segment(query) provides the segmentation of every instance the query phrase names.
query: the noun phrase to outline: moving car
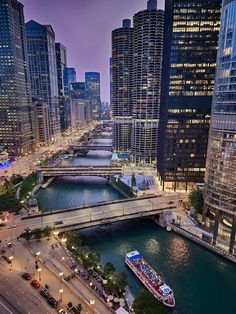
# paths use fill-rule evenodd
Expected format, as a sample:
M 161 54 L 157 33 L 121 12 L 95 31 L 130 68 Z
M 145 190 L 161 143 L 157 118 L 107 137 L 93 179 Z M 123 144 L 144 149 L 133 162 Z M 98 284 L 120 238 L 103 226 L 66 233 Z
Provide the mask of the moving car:
M 22 274 L 22 278 L 26 280 L 29 280 L 33 277 L 28 273 L 26 272 Z

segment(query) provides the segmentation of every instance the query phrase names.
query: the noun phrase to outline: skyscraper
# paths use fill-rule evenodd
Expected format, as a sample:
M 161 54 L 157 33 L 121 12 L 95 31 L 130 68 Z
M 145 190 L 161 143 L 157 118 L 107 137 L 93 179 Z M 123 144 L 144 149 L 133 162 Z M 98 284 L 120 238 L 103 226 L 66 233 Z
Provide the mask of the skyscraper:
M 111 66 L 112 98 L 113 126 L 113 144 L 115 151 L 126 152 L 131 151 L 131 138 L 132 116 L 132 68 L 133 46 L 133 28 L 131 28 L 131 20 L 123 20 L 123 24 L 122 28 L 115 29 L 112 33 L 112 51 Z
M 20 155 L 28 153 L 34 148 L 34 136 L 32 128 L 32 107 L 30 95 L 28 87 L 28 73 L 26 47 L 24 17 L 22 4 L 15 0 L 0 0 L 0 145 L 5 147 L 8 151 L 10 155 Z
M 194 182 L 203 182 L 204 178 L 211 104 L 214 84 L 216 55 L 220 22 L 221 0 L 217 0 L 213 1 L 209 0 L 169 0 L 165 2 L 165 24 L 163 58 L 161 102 L 161 114 L 159 138 L 158 153 L 158 170 L 162 182 L 163 188 L 186 189 L 191 188 Z
M 68 95 L 70 90 L 70 84 L 73 83 L 77 82 L 76 72 L 75 68 L 70 68 L 66 67 L 64 71 L 64 91 L 66 95 Z
M 221 21 L 221 26 L 218 50 L 217 63 L 217 67 L 213 100 L 212 107 L 212 113 L 207 158 L 205 184 L 205 212 L 210 211 L 215 214 L 215 222 L 213 240 L 214 245 L 217 241 L 219 222 L 226 216 L 229 222 L 228 224 L 232 226 L 231 231 L 229 250 L 232 254 L 234 248 L 236 231 L 236 0 L 224 0 L 223 5 Z
M 59 102 L 56 61 L 55 42 L 55 33 L 50 25 L 42 25 L 32 20 L 26 23 L 26 32 L 28 56 L 29 61 L 30 79 L 32 94 L 36 99 L 47 104 L 49 108 L 50 120 L 50 135 L 54 138 L 60 134 L 60 125 Z
M 64 77 L 65 69 L 67 66 L 67 52 L 65 47 L 60 43 L 55 43 L 56 51 L 57 72 L 58 89 L 59 95 L 60 120 L 60 124 L 61 132 L 64 133 L 70 126 L 70 113 L 69 109 L 70 109 L 68 98 L 65 94 L 64 81 Z
M 87 93 L 87 97 L 90 102 L 94 117 L 98 118 L 98 114 L 100 109 L 101 102 L 100 89 L 100 73 L 96 72 L 86 72 L 85 75 L 85 85 Z
M 133 34 L 132 90 L 132 96 L 133 118 L 131 146 L 132 148 L 133 159 L 135 163 L 151 163 L 156 161 L 157 149 L 157 139 L 159 124 L 160 101 L 161 81 L 162 54 L 163 42 L 164 12 L 161 10 L 157 10 L 157 0 L 149 0 L 147 6 L 147 10 L 141 11 L 134 15 L 133 25 L 134 29 Z

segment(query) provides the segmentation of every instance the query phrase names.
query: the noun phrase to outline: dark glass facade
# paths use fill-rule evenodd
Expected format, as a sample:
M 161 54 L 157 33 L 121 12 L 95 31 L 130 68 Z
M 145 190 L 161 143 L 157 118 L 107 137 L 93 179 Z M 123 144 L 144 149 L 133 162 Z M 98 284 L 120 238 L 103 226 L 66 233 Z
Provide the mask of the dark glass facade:
M 96 72 L 86 72 L 85 75 L 85 86 L 87 93 L 87 97 L 90 102 L 90 103 L 93 113 L 94 118 L 98 119 L 98 115 L 100 110 L 101 103 L 100 88 L 100 73 Z
M 65 69 L 67 66 L 67 54 L 66 47 L 64 47 L 61 43 L 57 43 L 55 44 L 56 52 L 57 72 L 58 89 L 59 95 L 60 120 L 60 124 L 61 132 L 63 133 L 67 131 L 70 127 L 70 112 L 69 97 L 65 95 L 64 80 L 64 75 Z
M 231 253 L 235 251 L 236 217 L 236 0 L 228 0 L 223 2 L 223 7 L 221 21 L 221 26 L 217 62 L 217 67 L 214 94 L 212 106 L 212 113 L 207 158 L 205 184 L 205 213 L 209 211 L 214 213 L 215 221 L 214 235 L 213 242 L 217 245 L 217 239 L 219 223 L 222 221 L 222 216 L 227 216 L 228 222 L 228 226 L 232 225 L 229 249 Z
M 34 133 L 32 129 L 32 104 L 28 84 L 28 75 L 26 47 L 24 17 L 22 4 L 15 0 L 0 0 L 0 145 L 5 147 L 8 151 L 10 156 L 18 156 L 29 153 L 34 149 Z
M 32 20 L 26 23 L 26 29 L 27 47 L 29 64 L 30 80 L 32 94 L 38 101 L 46 103 L 49 107 L 50 123 L 50 133 L 53 138 L 61 134 L 60 127 L 59 98 L 58 89 L 56 60 L 55 41 L 55 33 L 50 25 L 42 25 Z
M 164 188 L 185 189 L 191 188 L 192 184 L 203 182 L 204 177 L 211 107 L 215 73 L 216 56 L 220 23 L 221 0 L 212 1 L 202 0 L 195 1 L 179 0 L 166 1 L 165 14 L 164 46 L 163 57 L 161 103 L 161 117 L 159 133 L 158 158 L 158 170 Z
M 114 150 L 118 152 L 127 152 L 131 150 L 131 138 L 132 116 L 132 68 L 133 46 L 133 28 L 131 28 L 131 20 L 123 20 L 123 27 L 113 30 L 112 35 L 112 61 L 111 66 L 112 80 L 112 109 L 114 125 L 113 126 L 113 142 Z
M 64 71 L 64 92 L 66 95 L 70 95 L 69 94 L 70 89 L 71 91 L 70 84 L 73 83 L 77 82 L 76 72 L 75 68 L 70 68 L 66 67 Z

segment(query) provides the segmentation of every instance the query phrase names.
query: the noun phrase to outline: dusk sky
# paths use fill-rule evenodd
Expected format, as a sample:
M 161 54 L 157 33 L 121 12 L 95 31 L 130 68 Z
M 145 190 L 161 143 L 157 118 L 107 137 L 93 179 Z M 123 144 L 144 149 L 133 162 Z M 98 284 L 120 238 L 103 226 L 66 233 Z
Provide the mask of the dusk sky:
M 147 0 L 18 0 L 25 5 L 24 11 L 26 23 L 30 18 L 42 24 L 51 24 L 56 34 L 56 42 L 60 42 L 67 47 L 67 52 L 68 66 L 76 68 L 78 81 L 84 81 L 84 72 L 89 71 L 96 71 L 101 72 L 101 88 L 103 101 L 109 101 L 109 58 L 111 55 L 111 31 L 116 28 L 121 26 L 122 19 L 128 18 L 132 18 L 135 13 L 146 8 Z M 158 2 L 159 9 L 164 7 L 164 0 Z

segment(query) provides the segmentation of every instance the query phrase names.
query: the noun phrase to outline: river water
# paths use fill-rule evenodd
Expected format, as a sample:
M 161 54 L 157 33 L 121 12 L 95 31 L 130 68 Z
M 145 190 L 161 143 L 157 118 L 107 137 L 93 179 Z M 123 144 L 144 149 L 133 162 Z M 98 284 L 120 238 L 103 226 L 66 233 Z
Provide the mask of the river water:
M 125 198 L 120 193 L 109 185 L 105 179 L 98 177 L 82 177 L 65 177 L 57 178 L 48 188 L 39 190 L 36 194 L 40 207 L 43 211 L 47 211 L 74 207 L 82 205 L 87 205 L 105 201 L 111 201 Z M 110 165 L 112 153 L 103 151 L 90 151 L 86 156 L 82 156 L 65 159 L 61 162 L 61 165 L 66 166 L 76 165 L 89 166 Z M 96 144 L 100 144 L 109 143 L 111 140 L 96 140 Z
M 157 272 L 161 272 L 167 283 L 173 288 L 176 298 L 176 308 L 169 313 L 180 314 L 236 314 L 235 298 L 236 286 L 236 266 L 233 264 L 213 254 L 201 247 L 172 232 L 168 232 L 155 224 L 152 220 L 134 220 L 129 222 L 117 223 L 107 227 L 101 227 L 80 231 L 80 236 L 85 243 L 91 248 L 99 252 L 104 263 L 110 261 L 113 263 L 118 271 L 126 271 L 128 275 L 128 284 L 134 294 L 137 294 L 142 287 L 142 285 L 136 277 L 127 267 L 124 262 L 124 256 L 126 252 L 137 249 Z
M 136 249 L 140 251 L 155 270 L 162 273 L 167 283 L 173 288 L 176 297 L 177 307 L 170 313 L 177 314 L 236 314 L 235 298 L 236 288 L 236 265 L 232 264 L 201 247 L 172 232 L 168 232 L 158 226 L 152 221 L 148 219 L 117 223 L 109 226 L 80 231 L 81 237 L 88 246 L 100 253 L 103 262 L 111 261 L 119 271 L 126 271 L 128 275 L 128 283 L 133 293 L 137 294 L 143 286 L 125 265 L 124 260 L 124 253 Z M 96 202 L 124 198 L 118 192 L 108 185 L 104 179 L 92 177 L 69 177 L 57 179 L 46 189 L 39 190 L 37 195 L 44 210 L 67 208 L 85 204 L 91 204 Z M 87 156 L 68 159 L 62 161 L 62 165 L 110 165 L 111 153 L 105 152 L 90 152 Z

